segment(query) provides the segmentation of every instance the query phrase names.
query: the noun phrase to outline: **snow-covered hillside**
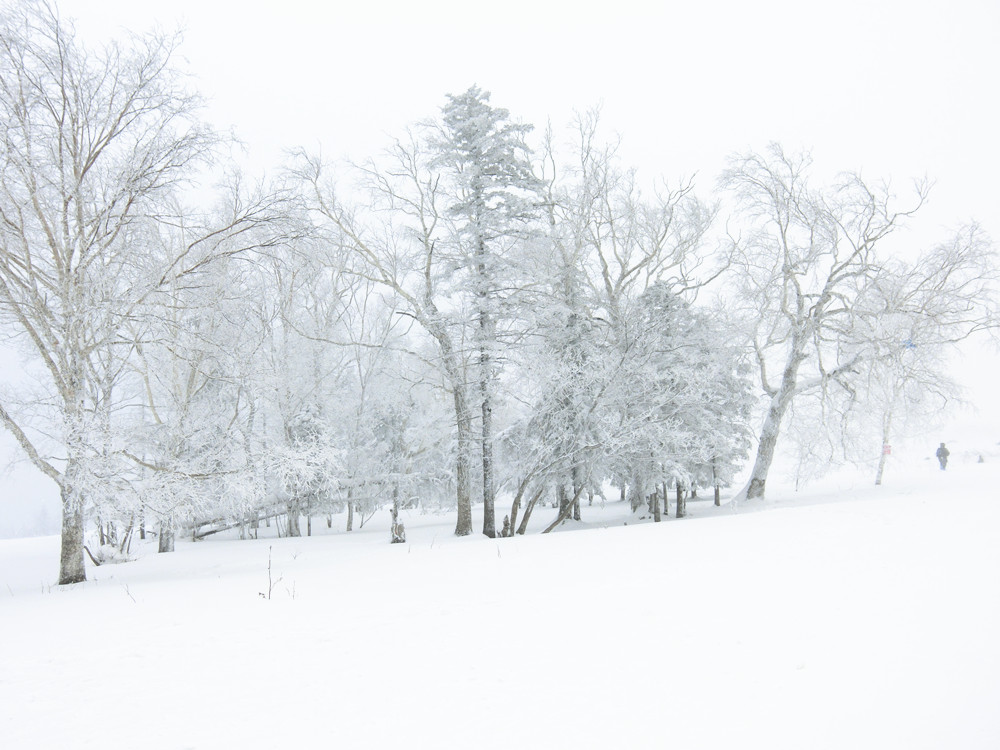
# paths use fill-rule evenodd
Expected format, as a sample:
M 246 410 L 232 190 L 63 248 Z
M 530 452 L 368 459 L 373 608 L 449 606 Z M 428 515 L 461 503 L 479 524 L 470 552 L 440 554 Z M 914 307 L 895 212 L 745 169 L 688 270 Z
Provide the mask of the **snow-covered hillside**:
M 1000 742 L 1000 506 L 1000 462 L 958 460 L 945 473 L 923 460 L 879 488 L 843 483 L 799 494 L 777 489 L 765 506 L 719 507 L 693 501 L 691 518 L 621 526 L 627 515 L 619 504 L 584 509 L 587 528 L 577 532 L 499 540 L 453 537 L 453 517 L 412 514 L 406 519 L 409 544 L 389 546 L 384 519 L 376 518 L 359 531 L 308 538 L 180 543 L 173 555 L 155 555 L 151 547 L 134 563 L 90 569 L 90 583 L 56 588 L 57 538 L 0 541 L 0 746 L 6 748 L 646 748 L 996 748 Z

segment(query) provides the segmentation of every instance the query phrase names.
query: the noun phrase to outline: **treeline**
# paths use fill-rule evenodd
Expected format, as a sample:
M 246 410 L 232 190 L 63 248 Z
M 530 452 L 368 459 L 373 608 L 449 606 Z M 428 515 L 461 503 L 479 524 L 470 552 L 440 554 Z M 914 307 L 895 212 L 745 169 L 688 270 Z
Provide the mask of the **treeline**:
M 476 87 L 447 97 L 436 118 L 412 128 L 366 165 L 332 166 L 301 151 L 269 183 L 249 184 L 226 159 L 225 139 L 199 119 L 199 102 L 173 66 L 177 39 L 150 33 L 125 46 L 87 49 L 53 7 L 40 1 L 7 8 L 0 33 L 0 312 L 5 330 L 33 364 L 38 386 L 0 399 L 0 418 L 32 463 L 60 486 L 63 508 L 60 583 L 85 580 L 85 541 L 124 546 L 136 529 L 155 528 L 164 552 L 181 529 L 198 534 L 279 516 L 287 534 L 302 534 L 300 523 L 347 510 L 348 529 L 380 508 L 412 505 L 457 507 L 457 535 L 473 534 L 471 505 L 482 502 L 486 536 L 521 534 L 543 496 L 559 504 L 550 528 L 581 513 L 581 501 L 612 487 L 636 509 L 647 503 L 658 520 L 668 491 L 678 496 L 729 486 L 756 444 L 757 451 L 745 497 L 762 497 L 779 432 L 790 420 L 810 427 L 810 451 L 824 438 L 831 449 L 886 442 L 908 415 L 931 412 L 949 397 L 940 361 L 948 346 L 994 323 L 992 246 L 974 226 L 909 262 L 885 256 L 885 240 L 925 199 L 924 187 L 902 208 L 887 188 L 851 175 L 820 189 L 809 184 L 809 159 L 778 148 L 733 157 L 711 203 L 698 198 L 690 181 L 645 192 L 587 113 L 566 132 L 538 135 Z M 208 173 L 224 176 L 212 198 L 192 206 L 193 182 Z

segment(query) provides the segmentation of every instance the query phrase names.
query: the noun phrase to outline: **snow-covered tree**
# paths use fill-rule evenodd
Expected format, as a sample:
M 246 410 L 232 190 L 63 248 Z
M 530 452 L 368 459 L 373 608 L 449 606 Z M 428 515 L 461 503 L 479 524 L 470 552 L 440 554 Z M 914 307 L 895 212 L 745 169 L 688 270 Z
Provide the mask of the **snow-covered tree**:
M 54 7 L 40 1 L 7 8 L 0 22 L 0 303 L 5 324 L 17 328 L 30 350 L 44 363 L 49 380 L 56 447 L 41 444 L 31 420 L 2 404 L 0 418 L 35 466 L 59 484 L 63 505 L 62 542 L 59 582 L 64 584 L 85 580 L 83 540 L 88 461 L 104 451 L 92 443 L 109 405 L 99 400 L 113 394 L 114 360 L 122 361 L 123 329 L 159 278 L 134 286 L 136 248 L 129 243 L 132 223 L 159 212 L 154 205 L 189 174 L 191 166 L 203 158 L 213 139 L 194 119 L 197 104 L 170 67 L 177 40 L 153 33 L 139 38 L 127 49 L 112 45 L 96 52 L 85 48 Z M 183 258 L 169 271 L 175 275 L 188 267 Z
M 504 335 L 509 292 L 521 281 L 511 261 L 530 232 L 539 199 L 537 179 L 533 176 L 524 137 L 530 128 L 512 122 L 506 110 L 491 107 L 488 94 L 474 87 L 462 95 L 450 97 L 439 121 L 427 124 L 390 148 L 386 164 L 369 164 L 363 171 L 374 205 L 374 213 L 346 207 L 322 177 L 322 166 L 315 160 L 306 160 L 300 172 L 310 189 L 313 208 L 339 233 L 339 241 L 352 249 L 359 262 L 357 273 L 390 289 L 406 315 L 417 321 L 436 346 L 435 359 L 453 399 L 457 435 L 455 468 L 458 515 L 456 535 L 470 534 L 475 402 L 480 403 L 480 436 L 486 516 L 483 533 L 495 536 L 493 436 L 494 388 L 499 369 L 498 344 Z
M 275 233 L 256 231 L 275 222 L 282 212 L 280 195 L 270 191 L 237 190 L 227 213 L 209 222 L 193 221 L 182 242 L 163 244 L 157 239 L 163 227 L 182 227 L 192 216 L 178 201 L 192 177 L 211 162 L 218 139 L 197 120 L 198 103 L 172 65 L 178 38 L 155 33 L 133 37 L 129 46 L 112 43 L 96 51 L 85 47 L 53 6 L 38 0 L 7 9 L 0 24 L 0 315 L 44 369 L 44 409 L 18 410 L 9 402 L 0 405 L 0 418 L 34 465 L 58 483 L 64 501 L 60 583 L 84 581 L 84 512 L 95 505 L 103 515 L 131 512 L 140 506 L 133 482 L 147 467 L 128 449 L 125 426 L 135 420 L 122 407 L 141 401 L 131 373 L 148 325 L 173 304 L 173 289 L 198 285 L 197 276 L 209 266 L 275 241 Z
M 630 331 L 629 371 L 634 373 L 632 382 L 624 386 L 620 398 L 628 403 L 623 412 L 628 433 L 636 436 L 621 457 L 634 481 L 633 492 L 641 492 L 633 503 L 641 503 L 646 489 L 664 481 L 689 491 L 697 487 L 726 485 L 745 459 L 748 446 L 748 421 L 752 397 L 742 352 L 728 340 L 725 331 L 709 315 L 684 301 L 666 282 L 652 285 L 637 301 Z
M 696 291 L 717 276 L 720 268 L 704 238 L 714 216 L 714 210 L 696 198 L 691 181 L 672 187 L 664 183 L 645 196 L 636 172 L 621 165 L 616 146 L 602 141 L 596 112 L 578 117 L 571 159 L 560 159 L 550 137 L 545 161 L 552 181 L 549 222 L 556 258 L 550 265 L 555 270 L 560 303 L 572 313 L 567 319 L 579 325 L 594 320 L 604 341 L 598 349 L 602 364 L 593 358 L 586 366 L 587 370 L 611 372 L 626 367 L 617 376 L 627 383 L 637 378 L 626 368 L 640 365 L 630 327 L 635 323 L 637 299 L 653 285 L 667 285 L 673 294 L 694 298 Z M 606 402 L 616 404 L 618 424 L 632 424 L 635 407 L 625 395 L 613 396 L 613 389 L 600 396 Z M 635 498 L 646 495 L 622 461 L 616 461 L 617 482 L 623 489 L 630 483 Z M 620 455 L 618 447 L 604 446 L 604 451 Z M 564 333 L 571 341 L 575 335 L 568 327 Z
M 879 321 L 896 317 L 915 331 L 924 331 L 941 344 L 957 341 L 990 324 L 996 302 L 988 287 L 993 276 L 988 245 L 978 232 L 965 232 L 910 267 L 890 260 L 885 250 L 886 240 L 924 201 L 928 187 L 920 184 L 910 208 L 899 209 L 888 185 L 871 185 L 855 174 L 846 174 L 830 187 L 814 188 L 809 182 L 809 156 L 787 154 L 775 144 L 763 155 L 752 153 L 733 158 L 723 182 L 736 201 L 744 232 L 734 245 L 734 265 L 738 304 L 753 329 L 750 338 L 756 354 L 761 386 L 769 401 L 759 435 L 757 454 L 745 497 L 762 497 L 782 425 L 793 400 L 812 393 L 824 398 L 838 389 L 858 388 L 858 375 L 870 362 L 895 358 L 902 343 L 898 331 L 880 331 Z M 906 281 L 891 298 L 882 293 L 888 278 L 901 274 Z
M 450 95 L 430 143 L 434 153 L 432 165 L 445 196 L 446 215 L 453 220 L 451 247 L 441 247 L 467 278 L 462 291 L 469 303 L 473 320 L 472 340 L 476 358 L 478 395 L 481 409 L 480 436 L 485 536 L 496 536 L 495 508 L 494 417 L 496 379 L 502 363 L 501 339 L 507 322 L 511 294 L 523 285 L 524 269 L 517 261 L 524 253 L 523 244 L 536 234 L 541 201 L 541 183 L 534 173 L 525 139 L 532 127 L 512 121 L 508 110 L 490 105 L 490 94 L 474 86 L 459 95 Z
M 266 480 L 259 468 L 266 463 L 258 421 L 262 413 L 260 354 L 266 341 L 267 330 L 260 309 L 269 292 L 264 271 L 285 251 L 281 248 L 299 231 L 279 192 L 259 186 L 248 191 L 239 180 L 233 180 L 218 206 L 204 217 L 177 207 L 174 220 L 153 226 L 154 234 L 148 238 L 146 262 L 151 271 L 168 267 L 179 257 L 197 250 L 198 262 L 181 276 L 167 276 L 133 324 L 134 353 L 130 364 L 141 383 L 141 424 L 133 428 L 131 457 L 141 468 L 142 479 L 138 484 L 146 517 L 160 520 L 160 551 L 172 551 L 172 536 L 179 525 L 256 517 L 266 498 Z

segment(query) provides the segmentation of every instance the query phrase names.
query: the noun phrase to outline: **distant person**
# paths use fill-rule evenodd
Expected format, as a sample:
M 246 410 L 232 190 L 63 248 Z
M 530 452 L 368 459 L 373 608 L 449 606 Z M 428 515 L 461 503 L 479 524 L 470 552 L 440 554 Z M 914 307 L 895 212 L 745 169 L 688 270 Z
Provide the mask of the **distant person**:
M 941 470 L 945 470 L 947 465 L 948 459 L 950 453 L 943 442 L 942 442 L 936 452 L 936 455 L 939 461 Z

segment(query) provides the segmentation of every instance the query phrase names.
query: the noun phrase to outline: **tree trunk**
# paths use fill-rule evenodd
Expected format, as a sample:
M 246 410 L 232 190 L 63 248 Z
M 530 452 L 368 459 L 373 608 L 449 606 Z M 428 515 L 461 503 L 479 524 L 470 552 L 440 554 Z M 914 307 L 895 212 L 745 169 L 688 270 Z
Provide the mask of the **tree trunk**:
M 629 488 L 631 495 L 631 509 L 634 513 L 645 501 L 647 494 L 645 484 L 645 478 L 637 473 L 633 476 L 633 480 Z
M 353 529 L 353 522 L 354 506 L 352 493 L 349 489 L 347 504 L 347 518 L 346 531 L 350 533 Z
M 478 217 L 473 219 L 474 231 L 474 253 L 476 264 L 475 288 L 477 301 L 479 329 L 477 339 L 479 363 L 479 387 L 481 402 L 481 451 L 482 457 L 484 521 L 483 534 L 491 538 L 496 537 L 492 410 L 494 364 L 491 353 L 496 344 L 496 324 L 490 309 L 492 290 L 492 273 L 487 264 L 488 254 L 485 239 L 480 232 Z M 478 180 L 474 180 L 472 189 L 475 203 L 485 208 L 483 195 Z
M 127 555 L 130 551 L 130 546 L 134 528 L 134 516 L 133 516 L 119 544 L 119 551 Z
M 565 508 L 560 512 L 555 521 L 554 521 L 545 529 L 541 532 L 544 534 L 550 533 L 555 528 L 569 518 L 570 514 L 575 503 L 578 502 L 580 494 L 582 494 L 582 487 L 579 493 L 578 493 L 566 503 Z
M 399 487 L 396 483 L 393 490 L 393 502 L 391 512 L 391 530 L 390 538 L 391 543 L 405 543 L 406 539 L 404 525 L 400 522 L 398 517 L 400 508 L 399 497 Z
M 525 535 L 528 523 L 534 508 L 539 500 L 543 495 L 545 490 L 544 486 L 537 490 L 525 507 L 524 513 L 520 525 L 517 529 L 516 533 L 519 535 Z
M 457 449 L 455 473 L 456 479 L 457 520 L 455 534 L 461 536 L 472 534 L 471 493 L 471 453 L 473 444 L 472 427 L 472 415 L 468 401 L 463 365 L 456 354 L 447 330 L 442 323 L 429 291 L 423 299 L 428 312 L 422 319 L 423 324 L 438 343 L 446 376 L 452 391 L 456 421 L 457 437 Z
M 662 521 L 661 512 L 660 492 L 657 486 L 653 494 L 653 514 L 654 522 L 658 523 Z
M 463 536 L 472 534 L 470 457 L 473 439 L 471 425 L 472 419 L 464 389 L 460 383 L 456 383 L 453 387 L 457 426 L 456 480 L 457 484 L 457 521 L 455 535 Z
M 526 477 L 519 485 L 512 503 L 511 512 L 509 516 L 509 536 L 513 536 L 517 527 L 518 516 L 522 499 L 525 491 L 528 485 L 528 480 Z
M 679 519 L 686 516 L 686 503 L 684 498 L 684 494 L 682 486 L 679 481 L 675 481 L 676 493 L 676 510 L 675 517 Z
M 483 481 L 483 494 L 484 516 L 483 534 L 490 538 L 496 538 L 495 510 L 494 462 L 493 457 L 492 392 L 492 362 L 489 351 L 495 337 L 491 317 L 485 307 L 487 303 L 483 292 L 480 302 L 480 380 L 479 384 L 481 400 L 481 446 Z M 480 276 L 485 274 L 485 263 L 481 260 L 479 266 Z
M 557 506 L 561 515 L 568 517 L 570 510 L 570 503 L 571 499 L 566 490 L 564 483 L 559 483 L 556 488 Z
M 491 538 L 496 538 L 494 471 L 492 436 L 492 402 L 488 384 L 485 380 L 481 382 L 482 400 L 482 455 L 484 518 L 483 534 Z M 484 367 L 488 366 L 488 356 L 484 354 Z
M 63 488 L 61 493 L 62 499 L 62 519 L 60 565 L 59 574 L 59 585 L 71 584 L 86 581 L 86 576 L 84 554 L 84 519 L 82 499 L 74 493 Z
M 573 507 L 573 520 L 577 521 L 581 521 L 581 498 L 582 494 L 585 489 L 584 482 L 584 473 L 583 468 L 580 464 L 576 464 L 573 468 L 572 474 L 573 480 L 573 490 L 574 494 Z
M 887 410 L 883 418 L 882 441 L 882 448 L 877 469 L 875 484 L 879 486 L 881 485 L 888 454 L 889 440 L 892 418 L 891 408 Z
M 507 528 L 510 537 L 514 535 L 518 519 L 518 515 L 520 507 L 520 503 L 522 498 L 522 494 L 520 491 L 515 497 L 513 501 L 510 515 L 506 517 L 507 519 Z
M 287 536 L 292 537 L 301 537 L 300 520 L 300 503 L 297 497 L 287 503 Z
M 172 520 L 167 519 L 160 522 L 158 541 L 158 553 L 164 553 L 174 552 L 175 547 L 175 534 Z
M 793 348 L 783 374 L 780 388 L 772 397 L 761 432 L 755 461 L 750 480 L 746 489 L 746 499 L 764 498 L 766 481 L 774 455 L 781 422 L 794 393 L 797 380 L 797 371 L 805 357 L 804 353 L 796 351 L 798 341 L 793 341 Z

